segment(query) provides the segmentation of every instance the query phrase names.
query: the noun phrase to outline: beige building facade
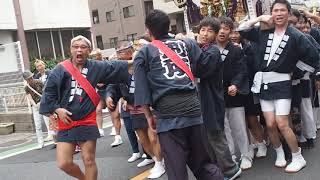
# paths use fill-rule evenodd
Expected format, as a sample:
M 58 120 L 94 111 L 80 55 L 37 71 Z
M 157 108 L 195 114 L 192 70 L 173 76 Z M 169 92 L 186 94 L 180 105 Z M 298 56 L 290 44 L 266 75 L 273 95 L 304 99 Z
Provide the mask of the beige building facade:
M 116 47 L 118 43 L 123 40 L 132 40 L 137 37 L 145 33 L 144 19 L 149 12 L 153 9 L 153 4 L 152 0 L 89 0 L 89 6 L 91 15 L 93 42 L 94 40 L 95 47 L 102 49 L 108 49 Z

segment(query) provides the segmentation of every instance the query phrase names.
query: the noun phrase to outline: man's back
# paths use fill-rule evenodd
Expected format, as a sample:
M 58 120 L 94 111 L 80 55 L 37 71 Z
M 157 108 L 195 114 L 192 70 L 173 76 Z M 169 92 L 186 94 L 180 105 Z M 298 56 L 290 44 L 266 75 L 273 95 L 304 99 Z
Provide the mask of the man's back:
M 153 45 L 149 44 L 141 49 L 136 56 L 134 61 L 135 67 L 135 78 L 140 79 L 141 76 L 147 75 L 146 79 L 149 82 L 137 81 L 136 84 L 136 94 L 148 95 L 150 99 L 150 104 L 154 104 L 162 97 L 168 94 L 174 93 L 189 92 L 195 91 L 195 87 L 190 79 L 185 72 L 178 67 L 160 50 Z M 190 67 L 191 58 L 194 58 L 188 51 L 186 43 L 180 40 L 176 40 L 168 37 L 166 37 L 160 41 L 162 41 L 172 50 Z M 145 89 L 147 83 L 153 94 L 146 94 Z M 139 100 L 139 96 L 137 99 L 137 104 L 140 104 Z

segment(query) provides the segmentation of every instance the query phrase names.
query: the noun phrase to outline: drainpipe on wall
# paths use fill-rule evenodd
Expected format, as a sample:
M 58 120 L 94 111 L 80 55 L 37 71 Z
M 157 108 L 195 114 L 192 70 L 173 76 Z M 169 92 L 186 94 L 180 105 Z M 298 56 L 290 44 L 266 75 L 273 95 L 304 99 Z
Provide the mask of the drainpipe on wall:
M 17 32 L 18 40 L 20 41 L 21 45 L 21 46 L 23 61 L 25 69 L 30 69 L 30 62 L 28 50 L 25 35 L 23 23 L 20 6 L 19 0 L 13 0 L 14 9 L 16 18 L 17 26 Z
M 93 26 L 92 17 L 92 13 L 91 9 L 92 10 L 91 6 L 92 0 L 89 0 L 88 3 L 89 10 L 90 12 L 89 11 L 90 18 L 90 22 L 91 26 L 90 29 L 90 33 L 92 45 L 92 50 L 96 48 L 96 45 L 97 43 L 95 39 L 95 33 L 94 29 L 95 30 Z

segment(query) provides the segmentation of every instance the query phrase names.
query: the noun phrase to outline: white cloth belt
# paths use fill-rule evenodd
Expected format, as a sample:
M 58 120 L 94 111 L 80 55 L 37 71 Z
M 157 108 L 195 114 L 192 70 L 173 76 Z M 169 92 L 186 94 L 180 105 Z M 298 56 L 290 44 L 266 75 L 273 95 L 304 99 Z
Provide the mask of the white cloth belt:
M 291 74 L 284 73 L 270 72 L 262 72 L 260 71 L 255 74 L 253 82 L 253 87 L 252 85 L 251 91 L 254 93 L 260 93 L 260 89 L 262 84 L 265 84 L 265 87 L 263 88 L 267 89 L 267 84 L 277 82 L 286 81 L 291 80 Z

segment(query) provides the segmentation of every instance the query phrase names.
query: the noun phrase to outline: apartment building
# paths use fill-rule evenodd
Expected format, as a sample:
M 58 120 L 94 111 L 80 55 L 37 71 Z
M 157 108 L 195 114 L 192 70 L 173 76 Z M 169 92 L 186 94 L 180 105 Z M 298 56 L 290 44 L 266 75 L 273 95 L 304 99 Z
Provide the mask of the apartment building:
M 53 1 L 49 0 L 19 0 L 22 20 L 30 58 L 49 58 L 66 57 L 69 52 L 70 39 L 76 35 L 81 34 L 89 38 L 90 38 L 90 26 L 91 28 L 90 15 L 88 5 L 88 0 L 57 0 Z M 0 13 L 0 44 L 10 43 L 18 40 L 17 33 L 17 25 L 16 16 L 13 3 L 13 0 L 1 0 Z
M 153 8 L 153 4 L 152 0 L 89 0 L 89 6 L 91 14 L 93 40 L 96 46 L 101 49 L 106 49 L 115 48 L 119 41 L 126 40 L 132 40 L 138 36 L 144 34 L 145 30 L 144 21 L 146 16 Z
M 34 130 L 31 112 L 25 95 L 23 79 L 21 75 L 24 70 L 30 68 L 29 59 L 40 58 L 44 58 L 48 59 L 55 58 L 67 58 L 70 46 L 70 40 L 75 36 L 79 34 L 91 38 L 91 31 L 90 33 L 91 21 L 88 0 L 1 0 L 0 7 L 0 60 L 1 64 L 0 69 L 0 123 L 5 122 L 15 122 L 15 132 L 22 132 Z

